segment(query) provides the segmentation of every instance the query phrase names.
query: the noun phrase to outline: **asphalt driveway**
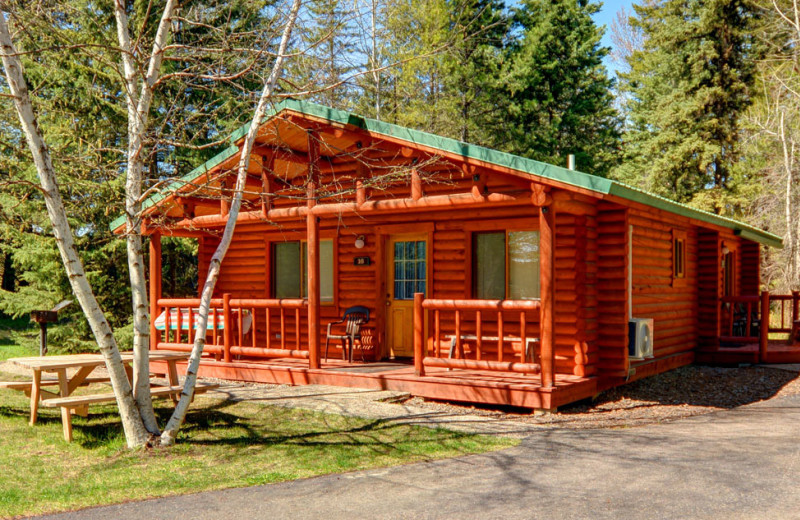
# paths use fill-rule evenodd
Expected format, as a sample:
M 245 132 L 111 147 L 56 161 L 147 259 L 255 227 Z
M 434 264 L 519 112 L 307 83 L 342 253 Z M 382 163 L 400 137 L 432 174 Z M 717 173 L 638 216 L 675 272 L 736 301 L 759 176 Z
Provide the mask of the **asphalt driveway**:
M 136 502 L 44 517 L 55 519 L 288 519 L 381 519 L 385 518 L 520 519 L 652 519 L 800 519 L 800 396 L 790 396 L 729 411 L 690 418 L 667 424 L 625 429 L 586 431 L 548 430 L 534 433 L 514 449 L 483 455 L 271 485 Z

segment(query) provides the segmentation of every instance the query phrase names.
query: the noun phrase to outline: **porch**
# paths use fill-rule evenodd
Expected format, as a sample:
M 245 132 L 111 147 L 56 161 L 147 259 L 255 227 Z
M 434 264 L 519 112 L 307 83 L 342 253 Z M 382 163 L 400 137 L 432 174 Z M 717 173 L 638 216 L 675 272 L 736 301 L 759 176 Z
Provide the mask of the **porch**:
M 773 364 L 792 363 L 800 363 L 800 343 L 797 336 L 800 325 L 800 292 L 795 291 L 790 294 L 776 294 L 765 291 L 758 295 L 720 297 L 718 309 L 719 332 L 715 342 L 700 349 L 695 360 L 702 363 L 729 365 L 765 363 Z M 762 326 L 764 316 L 767 317 L 766 326 Z
M 323 358 L 319 347 L 326 341 L 322 333 L 317 342 L 309 341 L 308 301 L 300 299 L 236 299 L 227 294 L 212 300 L 206 344 L 199 372 L 201 376 L 266 383 L 299 385 L 316 384 L 403 391 L 425 398 L 551 410 L 598 393 L 597 377 L 583 377 L 555 372 L 555 357 L 540 340 L 541 301 L 537 300 L 455 300 L 425 299 L 423 293 L 415 293 L 413 304 L 413 357 L 376 361 L 368 352 L 374 348 L 372 333 L 356 346 L 355 363 L 344 362 L 341 349 L 332 345 L 330 358 Z M 158 312 L 152 320 L 153 350 L 190 351 L 199 299 L 162 298 L 156 302 Z M 157 362 L 152 362 L 154 371 L 165 369 Z

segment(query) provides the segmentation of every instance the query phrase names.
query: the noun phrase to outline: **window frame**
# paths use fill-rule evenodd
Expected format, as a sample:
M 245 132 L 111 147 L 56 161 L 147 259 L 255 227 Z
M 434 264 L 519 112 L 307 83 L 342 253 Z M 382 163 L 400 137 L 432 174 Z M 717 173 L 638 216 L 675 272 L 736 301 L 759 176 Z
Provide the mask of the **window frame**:
M 299 244 L 299 257 L 298 261 L 299 269 L 299 278 L 298 299 L 307 299 L 307 293 L 304 297 L 303 293 L 307 291 L 307 254 L 303 254 L 307 249 L 307 239 L 298 239 L 294 240 L 270 241 L 270 258 L 269 267 L 270 291 L 269 298 L 278 299 L 276 294 L 277 284 L 277 267 L 278 263 L 276 257 L 278 244 L 295 242 Z M 337 304 L 338 296 L 337 288 L 338 290 L 337 264 L 338 242 L 336 238 L 320 238 L 320 243 L 328 241 L 331 242 L 332 252 L 331 270 L 332 284 L 332 294 L 331 299 L 323 299 L 321 294 L 320 305 L 325 306 L 333 306 Z
M 468 297 L 474 299 L 486 299 L 477 296 L 477 257 L 476 239 L 478 235 L 498 234 L 503 234 L 504 244 L 504 299 L 509 299 L 510 273 L 509 248 L 509 233 L 532 232 L 537 234 L 540 241 L 541 238 L 540 228 L 531 226 L 525 226 L 523 227 L 509 227 L 501 229 L 484 229 L 480 228 L 470 231 L 468 236 L 469 248 L 467 259 L 469 267 L 469 288 Z M 530 301 L 541 300 L 541 286 L 539 286 L 539 296 L 530 299 Z M 540 243 L 537 251 L 540 255 Z
M 673 284 L 682 281 L 686 279 L 687 263 L 688 256 L 686 247 L 687 241 L 685 232 L 673 229 L 672 233 L 671 248 L 671 267 Z

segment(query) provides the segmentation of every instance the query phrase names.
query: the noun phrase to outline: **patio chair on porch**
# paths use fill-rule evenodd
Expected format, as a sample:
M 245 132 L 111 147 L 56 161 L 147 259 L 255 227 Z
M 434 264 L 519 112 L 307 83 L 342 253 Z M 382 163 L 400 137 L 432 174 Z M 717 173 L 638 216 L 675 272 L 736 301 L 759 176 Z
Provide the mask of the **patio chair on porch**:
M 346 309 L 342 319 L 328 324 L 324 358 L 328 360 L 328 348 L 331 339 L 341 341 L 343 350 L 343 359 L 348 359 L 352 364 L 353 358 L 353 351 L 356 340 L 361 341 L 361 326 L 369 321 L 369 309 L 362 306 L 355 306 Z M 332 334 L 332 327 L 338 325 L 344 325 L 344 334 Z M 363 348 L 362 350 L 362 362 L 364 359 Z

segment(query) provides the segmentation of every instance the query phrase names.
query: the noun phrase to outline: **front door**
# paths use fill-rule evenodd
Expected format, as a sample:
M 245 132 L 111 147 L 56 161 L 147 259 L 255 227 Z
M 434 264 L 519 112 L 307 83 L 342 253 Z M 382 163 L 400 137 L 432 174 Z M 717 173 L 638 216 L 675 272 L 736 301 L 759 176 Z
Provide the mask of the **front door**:
M 416 292 L 426 293 L 427 266 L 426 235 L 391 235 L 387 241 L 387 249 L 385 257 L 387 261 L 387 288 L 386 301 L 387 311 L 386 320 L 387 328 L 386 335 L 390 357 L 413 357 L 413 299 Z

